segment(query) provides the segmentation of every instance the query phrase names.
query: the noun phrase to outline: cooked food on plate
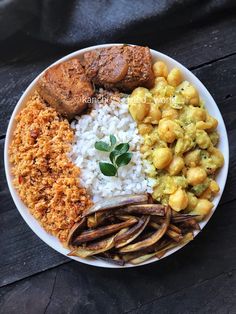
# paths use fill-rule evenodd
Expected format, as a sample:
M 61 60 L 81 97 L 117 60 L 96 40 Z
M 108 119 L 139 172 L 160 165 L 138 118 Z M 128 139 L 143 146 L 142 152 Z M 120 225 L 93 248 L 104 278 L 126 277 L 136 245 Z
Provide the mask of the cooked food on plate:
M 138 86 L 142 86 L 150 88 L 154 85 L 154 75 L 152 67 L 152 57 L 149 48 L 137 46 L 121 45 L 108 48 L 97 49 L 84 53 L 84 64 L 86 73 L 93 82 L 99 86 L 107 88 L 117 88 L 128 93 Z
M 73 59 L 54 66 L 45 71 L 44 75 L 40 79 L 38 83 L 38 92 L 44 101 L 49 104 L 57 110 L 57 112 L 68 118 L 69 120 L 73 118 L 76 114 L 80 114 L 87 106 L 87 102 L 93 94 L 94 90 L 92 84 L 86 75 L 83 67 L 78 59 Z
M 154 87 L 149 90 L 142 87 L 135 88 L 128 99 L 129 109 L 133 118 L 137 123 L 139 132 L 143 137 L 143 142 L 141 145 L 141 151 L 144 161 L 149 163 L 147 175 L 155 181 L 153 188 L 153 198 L 163 204 L 169 205 L 174 210 L 178 212 L 183 210 L 199 215 L 198 219 L 201 219 L 208 215 L 213 207 L 211 200 L 219 191 L 219 187 L 215 179 L 215 175 L 218 169 L 222 167 L 224 162 L 224 158 L 221 152 L 216 148 L 219 138 L 216 128 L 219 122 L 208 113 L 204 106 L 203 102 L 199 97 L 197 90 L 188 81 L 184 81 L 180 72 L 177 68 L 172 69 L 169 74 L 166 66 L 163 62 L 157 61 L 153 67 L 156 75 Z
M 214 205 L 212 200 L 219 191 L 217 180 L 217 171 L 224 165 L 224 158 L 217 146 L 220 139 L 217 130 L 218 121 L 209 114 L 195 86 L 186 81 L 178 68 L 169 69 L 161 59 L 153 62 L 149 48 L 136 46 L 120 45 L 107 48 L 95 49 L 85 53 L 82 59 L 74 58 L 51 67 L 43 73 L 37 84 L 37 89 L 17 116 L 13 138 L 9 152 L 15 188 L 32 215 L 36 218 L 45 230 L 59 239 L 64 247 L 70 250 L 69 255 L 84 258 L 93 258 L 123 266 L 127 263 L 138 264 L 155 257 L 159 259 L 172 249 L 185 244 L 193 239 L 195 230 L 201 229 L 199 223 L 209 215 Z
M 18 115 L 16 121 L 16 126 L 12 143 L 10 149 L 10 160 L 13 165 L 12 172 L 14 176 L 14 184 L 22 200 L 29 209 L 31 213 L 42 225 L 47 231 L 56 236 L 63 242 L 66 242 L 70 228 L 79 220 L 82 213 L 86 208 L 91 206 L 92 202 L 85 188 L 80 186 L 79 175 L 79 168 L 76 167 L 67 156 L 71 148 L 71 144 L 73 140 L 73 132 L 67 120 L 61 119 L 55 109 L 46 105 L 37 93 L 35 93 Z

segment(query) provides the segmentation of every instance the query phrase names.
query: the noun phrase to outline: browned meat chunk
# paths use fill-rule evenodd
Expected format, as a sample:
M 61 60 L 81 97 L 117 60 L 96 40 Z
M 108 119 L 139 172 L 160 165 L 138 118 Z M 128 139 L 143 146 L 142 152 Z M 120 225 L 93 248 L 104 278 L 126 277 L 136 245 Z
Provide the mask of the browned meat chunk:
M 61 63 L 52 67 L 47 70 L 39 81 L 38 86 L 38 91 L 41 97 L 50 105 L 56 109 L 59 113 L 63 115 L 69 119 L 72 119 L 75 115 L 80 113 L 87 107 L 87 103 L 88 99 L 92 96 L 93 92 L 93 87 L 90 81 L 86 75 L 83 67 L 78 59 L 71 59 L 71 60 Z
M 148 47 L 121 45 L 123 46 L 115 46 L 108 48 L 97 49 L 84 54 L 84 64 L 87 76 L 96 84 L 100 86 L 104 86 L 106 88 L 116 88 L 128 92 L 139 86 L 150 88 L 154 85 L 154 75 L 152 69 L 152 58 Z

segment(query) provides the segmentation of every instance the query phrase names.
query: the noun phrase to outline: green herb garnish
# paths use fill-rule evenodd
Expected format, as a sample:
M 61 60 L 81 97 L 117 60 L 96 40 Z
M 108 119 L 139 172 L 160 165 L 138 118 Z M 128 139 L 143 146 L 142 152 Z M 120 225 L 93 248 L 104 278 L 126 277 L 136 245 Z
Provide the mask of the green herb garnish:
M 95 144 L 95 148 L 98 150 L 106 152 L 109 152 L 111 148 L 107 143 L 100 141 L 101 142 L 96 142 Z
M 117 173 L 117 168 L 112 164 L 104 162 L 99 162 L 99 166 L 102 173 L 106 176 L 115 176 Z
M 126 153 L 129 149 L 129 144 L 127 143 L 122 143 L 116 146 L 114 152 L 115 150 L 116 154 L 120 154 L 118 155 Z
M 126 153 L 125 153 L 121 155 L 118 156 L 116 160 L 116 165 L 119 167 L 127 165 L 131 160 L 132 156 L 132 153 L 128 152 Z
M 97 150 L 110 153 L 109 156 L 111 163 L 103 162 L 99 162 L 99 167 L 101 172 L 106 176 L 114 176 L 118 174 L 118 168 L 126 165 L 131 161 L 132 157 L 132 153 L 128 152 L 130 147 L 128 143 L 121 143 L 117 145 L 116 146 L 117 141 L 116 137 L 114 135 L 110 135 L 110 144 L 106 144 L 108 143 L 102 141 L 98 141 L 95 143 L 95 147 Z
M 110 142 L 113 147 L 115 145 L 117 141 L 115 136 L 114 135 L 110 135 Z

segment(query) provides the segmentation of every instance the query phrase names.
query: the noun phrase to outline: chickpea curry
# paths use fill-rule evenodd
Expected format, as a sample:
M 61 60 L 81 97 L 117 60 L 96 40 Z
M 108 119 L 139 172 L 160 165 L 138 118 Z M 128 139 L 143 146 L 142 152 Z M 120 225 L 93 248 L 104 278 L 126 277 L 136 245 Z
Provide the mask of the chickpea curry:
M 168 205 L 175 211 L 181 211 L 197 215 L 199 220 L 204 219 L 209 213 L 213 207 L 212 199 L 220 190 L 215 178 L 218 169 L 222 167 L 224 163 L 224 158 L 221 152 L 216 148 L 219 138 L 218 134 L 216 130 L 218 121 L 208 113 L 195 87 L 187 81 L 183 80 L 181 72 L 178 68 L 174 68 L 169 72 L 166 64 L 161 61 L 156 61 L 153 66 L 153 70 L 155 77 L 155 86 L 151 89 L 140 87 L 136 88 L 128 98 L 129 110 L 134 120 L 137 122 L 139 131 L 143 138 L 143 143 L 141 149 L 144 161 L 148 164 L 148 176 L 153 184 L 153 198 L 164 205 Z

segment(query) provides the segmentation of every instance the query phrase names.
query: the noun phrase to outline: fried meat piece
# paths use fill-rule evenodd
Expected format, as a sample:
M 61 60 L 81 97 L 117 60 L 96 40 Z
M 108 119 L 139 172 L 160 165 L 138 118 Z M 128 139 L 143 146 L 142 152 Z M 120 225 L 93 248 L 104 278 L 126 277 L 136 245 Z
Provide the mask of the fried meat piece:
M 154 85 L 154 76 L 152 68 L 152 59 L 150 51 L 148 47 L 121 45 L 107 48 L 97 49 L 85 53 L 83 62 L 87 76 L 97 85 L 110 89 L 117 89 L 128 92 L 139 86 L 150 88 Z
M 69 60 L 51 67 L 47 70 L 45 72 L 38 82 L 38 91 L 43 100 L 47 102 L 50 106 L 54 107 L 58 112 L 70 120 L 76 115 L 81 113 L 87 106 L 87 102 L 94 92 L 93 87 L 90 81 L 86 75 L 83 67 L 78 59 L 74 58 L 74 59 Z

